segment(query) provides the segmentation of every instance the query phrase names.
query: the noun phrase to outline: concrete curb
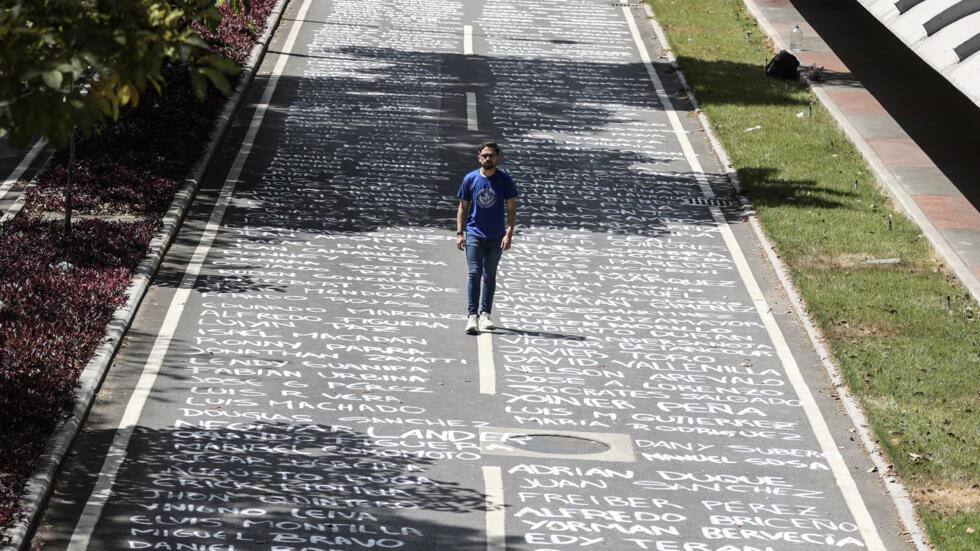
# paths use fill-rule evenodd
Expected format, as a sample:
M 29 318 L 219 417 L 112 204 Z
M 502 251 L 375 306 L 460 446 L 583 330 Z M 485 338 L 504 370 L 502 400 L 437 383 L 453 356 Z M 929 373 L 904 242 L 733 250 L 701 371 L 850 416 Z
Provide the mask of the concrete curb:
M 42 510 L 51 492 L 59 467 L 81 427 L 94 400 L 97 391 L 122 340 L 132 321 L 137 309 L 179 228 L 192 202 L 204 173 L 227 130 L 260 64 L 272 35 L 280 23 L 287 0 L 278 0 L 269 16 L 265 31 L 251 51 L 235 91 L 225 104 L 210 134 L 208 145 L 203 155 L 194 165 L 180 190 L 176 193 L 158 234 L 150 243 L 149 249 L 144 259 L 134 272 L 133 281 L 125 293 L 126 301 L 114 314 L 108 325 L 104 340 L 80 375 L 73 409 L 69 417 L 59 423 L 46 445 L 35 473 L 29 480 L 20 502 L 26 517 L 6 531 L 10 541 L 0 551 L 25 551 L 31 543 L 29 539 L 40 520 Z
M 882 453 L 869 429 L 867 420 L 857 401 L 850 392 L 831 354 L 824 344 L 824 338 L 820 330 L 813 323 L 798 291 L 788 275 L 788 271 L 776 253 L 757 218 L 754 209 L 741 191 L 737 175 L 729 158 L 692 93 L 649 4 L 645 4 L 644 9 L 657 39 L 665 48 L 668 61 L 674 69 L 708 137 L 713 151 L 724 167 L 727 175 L 738 194 L 748 221 L 763 248 L 793 307 L 836 390 L 842 403 L 900 516 L 902 523 L 919 551 L 930 551 L 923 528 L 920 524 L 907 490 L 891 471 L 889 463 Z M 820 100 L 866 157 L 877 175 L 880 169 L 887 173 L 882 163 L 824 91 L 818 90 L 809 82 Z M 787 49 L 769 23 L 751 0 L 744 0 L 746 5 L 761 27 L 779 48 Z M 889 173 L 893 186 L 900 188 Z M 876 163 L 867 158 L 869 154 L 874 156 Z M 910 214 L 915 221 L 920 222 L 914 215 Z M 924 218 L 916 206 L 916 211 Z M 850 133 L 845 127 L 850 127 Z

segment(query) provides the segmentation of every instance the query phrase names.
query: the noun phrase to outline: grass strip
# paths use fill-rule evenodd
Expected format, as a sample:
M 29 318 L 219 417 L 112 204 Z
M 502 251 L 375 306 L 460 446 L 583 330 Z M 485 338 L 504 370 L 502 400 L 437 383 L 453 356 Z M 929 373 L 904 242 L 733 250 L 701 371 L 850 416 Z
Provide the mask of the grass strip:
M 861 156 L 806 86 L 767 79 L 761 66 L 774 53 L 740 0 L 648 0 L 692 89 L 737 170 L 743 190 L 757 210 L 759 220 L 789 270 L 815 323 L 821 328 L 847 382 L 864 409 L 874 434 L 915 501 L 933 546 L 940 551 L 980 550 L 980 342 L 977 304 L 943 266 L 915 223 L 895 210 Z M 868 263 L 897 257 L 898 263 Z

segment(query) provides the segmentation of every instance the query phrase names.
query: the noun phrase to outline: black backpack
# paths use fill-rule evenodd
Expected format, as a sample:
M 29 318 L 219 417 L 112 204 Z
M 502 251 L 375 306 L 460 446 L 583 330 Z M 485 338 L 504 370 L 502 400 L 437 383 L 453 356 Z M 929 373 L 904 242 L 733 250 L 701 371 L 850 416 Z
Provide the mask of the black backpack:
M 765 71 L 766 75 L 785 80 L 798 80 L 798 75 L 797 70 L 800 64 L 796 57 L 785 50 L 782 50 L 766 64 Z

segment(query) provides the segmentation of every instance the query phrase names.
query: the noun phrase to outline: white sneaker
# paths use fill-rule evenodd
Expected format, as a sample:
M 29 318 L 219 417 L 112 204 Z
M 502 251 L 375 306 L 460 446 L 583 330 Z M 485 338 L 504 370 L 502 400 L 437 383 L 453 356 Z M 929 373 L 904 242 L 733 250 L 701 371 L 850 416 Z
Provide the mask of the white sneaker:
M 479 317 L 479 329 L 482 331 L 487 331 L 495 329 L 495 326 L 492 319 L 491 320 L 490 314 L 486 312 L 482 312 Z
M 476 315 L 469 315 L 467 321 L 465 328 L 465 333 L 473 335 L 479 333 L 478 324 L 478 319 Z

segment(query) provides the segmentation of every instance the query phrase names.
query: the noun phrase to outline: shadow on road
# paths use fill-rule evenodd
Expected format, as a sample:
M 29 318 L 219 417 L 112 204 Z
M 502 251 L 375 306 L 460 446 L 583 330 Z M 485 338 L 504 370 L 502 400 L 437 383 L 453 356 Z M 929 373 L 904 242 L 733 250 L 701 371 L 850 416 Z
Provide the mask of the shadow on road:
M 396 546 L 408 550 L 486 550 L 487 542 L 482 527 L 484 513 L 488 510 L 486 495 L 463 484 L 428 474 L 440 460 L 390 447 L 348 427 L 223 417 L 218 406 L 199 408 L 198 425 L 212 424 L 215 428 L 189 427 L 196 420 L 191 415 L 181 428 L 160 430 L 138 427 L 129 446 L 127 458 L 100 521 L 99 540 L 93 540 L 90 549 L 149 549 L 160 542 L 191 541 L 198 545 L 236 544 L 241 549 L 262 545 L 350 544 L 351 539 L 385 541 L 380 547 Z M 82 458 L 65 467 L 74 480 L 95 477 L 101 465 Z M 76 517 L 67 514 L 64 519 L 50 518 L 68 536 Z M 109 443 L 113 433 L 87 435 L 94 442 Z M 512 546 L 521 538 L 508 538 Z M 437 516 L 449 522 L 434 522 Z
M 513 173 L 521 189 L 518 227 L 654 237 L 667 235 L 667 223 L 713 223 L 707 208 L 686 201 L 701 195 L 694 174 L 673 169 L 683 157 L 667 124 L 651 121 L 649 114 L 662 109 L 658 95 L 637 74 L 646 70 L 638 63 L 593 63 L 514 57 L 492 58 L 404 51 L 388 48 L 347 47 L 310 53 L 312 61 L 341 66 L 338 76 L 281 76 L 273 102 L 214 244 L 214 249 L 269 248 L 320 238 L 325 252 L 330 238 L 400 228 L 426 228 L 454 232 L 457 202 L 455 195 L 461 176 L 475 167 L 475 144 L 493 138 L 503 146 L 503 169 Z M 198 281 L 197 291 L 284 293 L 285 288 L 244 275 L 212 275 Z M 467 131 L 465 91 L 473 90 L 481 100 L 480 131 Z M 709 184 L 722 196 L 730 191 L 723 174 L 708 174 Z M 176 275 L 157 278 L 162 285 L 177 285 Z M 262 91 L 267 81 L 259 75 L 252 89 Z M 677 109 L 690 110 L 685 102 L 675 100 Z M 528 93 L 528 86 L 541 91 L 539 97 Z M 609 91 L 609 82 L 624 89 Z M 246 235 L 248 246 L 235 241 Z M 758 69 L 732 66 L 733 71 Z

